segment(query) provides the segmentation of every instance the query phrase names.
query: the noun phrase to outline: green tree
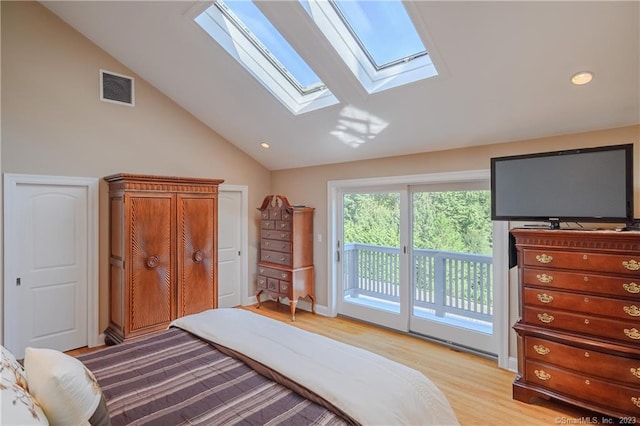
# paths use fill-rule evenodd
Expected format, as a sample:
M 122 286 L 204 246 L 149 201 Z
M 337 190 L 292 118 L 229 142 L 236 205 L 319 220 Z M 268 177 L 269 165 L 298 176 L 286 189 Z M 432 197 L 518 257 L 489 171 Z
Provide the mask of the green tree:
M 400 224 L 399 207 L 399 195 L 395 193 L 378 193 L 374 194 L 346 194 L 343 201 L 344 207 L 344 243 L 351 243 L 356 242 L 384 246 L 395 247 L 399 246 L 399 228 Z
M 413 198 L 413 243 L 415 247 L 447 251 L 483 254 L 492 254 L 492 225 L 490 219 L 490 191 L 449 191 L 447 192 L 415 192 Z M 344 213 L 344 239 L 347 244 L 355 242 L 392 247 L 399 247 L 399 225 L 400 221 L 398 193 L 374 193 L 370 194 L 348 194 L 343 197 Z

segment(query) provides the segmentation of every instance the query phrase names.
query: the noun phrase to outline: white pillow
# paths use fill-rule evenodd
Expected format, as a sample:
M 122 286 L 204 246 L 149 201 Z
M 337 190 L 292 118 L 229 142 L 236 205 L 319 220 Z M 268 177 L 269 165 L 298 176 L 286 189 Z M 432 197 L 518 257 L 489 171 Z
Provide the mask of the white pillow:
M 2 425 L 28 426 L 35 425 L 49 425 L 44 413 L 37 401 L 21 386 L 14 382 L 11 382 L 3 376 L 0 380 L 0 397 L 1 421 Z
M 38 349 L 28 347 L 25 351 L 25 369 L 30 393 L 41 405 L 51 425 L 76 425 L 87 424 L 90 418 L 98 407 L 101 401 L 102 394 L 98 384 L 92 373 L 77 359 L 55 350 L 49 349 Z
M 0 377 L 10 383 L 15 383 L 27 390 L 26 374 L 23 367 L 17 361 L 14 355 L 7 349 L 3 346 L 0 346 Z

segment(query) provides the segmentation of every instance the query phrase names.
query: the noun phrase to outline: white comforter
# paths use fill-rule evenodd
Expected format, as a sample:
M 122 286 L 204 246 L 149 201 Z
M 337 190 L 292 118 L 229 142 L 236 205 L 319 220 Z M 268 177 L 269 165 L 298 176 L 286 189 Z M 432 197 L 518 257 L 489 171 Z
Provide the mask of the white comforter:
M 171 324 L 208 340 L 239 352 L 271 368 L 311 390 L 345 412 L 364 425 L 441 425 L 458 424 L 454 413 L 443 393 L 420 372 L 386 358 L 362 349 L 330 339 L 242 309 L 215 309 L 176 319 Z

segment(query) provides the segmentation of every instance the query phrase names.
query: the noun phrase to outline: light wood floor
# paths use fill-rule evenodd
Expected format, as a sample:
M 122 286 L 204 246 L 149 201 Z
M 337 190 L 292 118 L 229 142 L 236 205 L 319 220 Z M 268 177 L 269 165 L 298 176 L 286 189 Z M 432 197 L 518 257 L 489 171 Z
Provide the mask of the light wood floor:
M 254 306 L 245 307 L 245 309 L 288 323 L 294 326 L 372 351 L 420 371 L 436 384 L 447 397 L 458 418 L 461 425 L 546 425 L 571 424 L 581 420 L 585 424 L 594 414 L 559 402 L 539 400 L 534 404 L 527 404 L 511 399 L 514 373 L 498 368 L 496 361 L 458 351 L 412 336 L 373 326 L 365 323 L 342 317 L 330 318 L 300 310 L 296 311 L 296 321 L 291 323 L 288 307 L 277 307 L 275 302 L 264 302 L 259 310 Z
M 537 400 L 533 405 L 512 400 L 512 384 L 514 373 L 498 368 L 496 361 L 459 351 L 418 338 L 343 317 L 331 318 L 300 310 L 296 311 L 296 321 L 291 323 L 288 307 L 278 306 L 272 301 L 266 301 L 258 310 L 255 305 L 242 308 L 318 334 L 360 347 L 379 354 L 420 371 L 438 386 L 447 397 L 461 425 L 533 425 L 590 424 L 595 417 L 599 423 L 600 416 L 556 401 Z M 98 348 L 89 349 L 85 348 L 67 352 L 75 356 Z

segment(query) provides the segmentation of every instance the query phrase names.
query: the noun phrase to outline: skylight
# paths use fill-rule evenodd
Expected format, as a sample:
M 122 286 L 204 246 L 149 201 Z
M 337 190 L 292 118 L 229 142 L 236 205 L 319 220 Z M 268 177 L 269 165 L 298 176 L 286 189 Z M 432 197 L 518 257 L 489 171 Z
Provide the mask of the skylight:
M 233 57 L 294 114 L 298 114 L 335 104 L 337 100 L 313 71 L 269 21 L 252 1 L 242 0 L 218 0 L 195 18 L 196 22 Z
M 214 3 L 227 18 L 231 20 L 243 33 L 243 35 L 258 47 L 262 53 L 285 77 L 291 81 L 302 94 L 325 87 L 318 77 L 257 7 L 252 1 L 241 1 L 227 0 L 226 2 L 220 1 Z
M 425 55 L 427 52 L 406 11 L 400 1 L 352 1 L 330 0 L 338 15 L 349 30 L 376 69 L 381 69 Z
M 292 6 L 302 6 L 367 92 L 374 93 L 435 76 L 437 72 L 421 36 L 415 28 L 410 16 L 420 17 L 415 13 L 410 15 L 401 0 L 300 0 Z M 249 0 L 217 0 L 203 12 L 204 5 L 198 11 L 194 21 L 295 115 L 336 104 L 338 100 L 303 59 L 261 11 L 261 5 Z M 408 3 L 406 7 L 415 7 Z
M 370 1 L 348 0 L 299 0 L 313 20 L 360 82 L 368 93 L 374 93 L 435 76 L 437 72 L 426 49 L 401 0 Z

